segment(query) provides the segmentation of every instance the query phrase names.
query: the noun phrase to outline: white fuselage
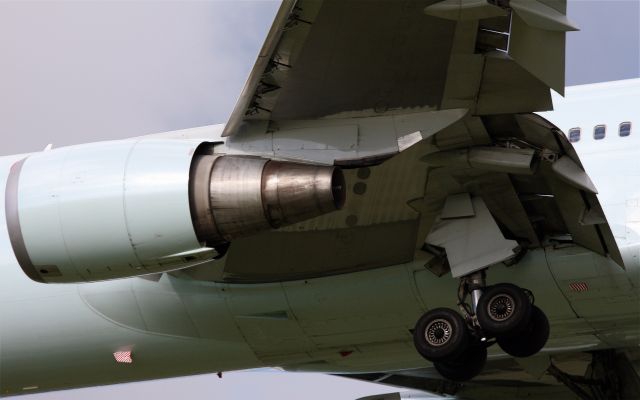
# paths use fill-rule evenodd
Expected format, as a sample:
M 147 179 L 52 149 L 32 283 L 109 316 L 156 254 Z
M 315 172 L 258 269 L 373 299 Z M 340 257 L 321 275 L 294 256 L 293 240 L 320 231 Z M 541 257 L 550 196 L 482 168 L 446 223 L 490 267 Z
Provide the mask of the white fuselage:
M 166 274 L 158 281 L 136 278 L 76 285 L 50 285 L 35 283 L 25 276 L 12 253 L 6 226 L 0 232 L 0 395 L 6 395 L 265 366 L 281 366 L 293 370 L 351 372 L 420 368 L 426 363 L 414 350 L 409 330 L 426 309 L 443 306 L 454 307 L 457 281 L 448 277 L 438 278 L 417 262 L 336 276 L 290 282 L 249 285 L 225 284 L 179 279 Z M 628 265 L 625 271 L 609 260 L 579 247 L 530 251 L 515 268 L 491 267 L 491 281 L 512 281 L 536 292 L 536 302 L 549 316 L 553 333 L 543 352 L 559 352 L 636 345 L 639 337 L 638 316 L 640 205 L 640 79 L 568 88 L 566 98 L 554 98 L 556 111 L 542 114 L 565 132 L 574 127 L 582 127 L 581 140 L 573 144 L 599 192 L 599 199 Z M 0 157 L 0 186 L 4 187 L 10 166 L 22 156 Z M 568 291 L 569 282 L 588 282 L 594 290 L 585 295 Z M 133 364 L 115 363 L 114 351 L 131 351 Z M 593 126 L 607 125 L 605 139 L 593 140 Z M 625 138 L 617 135 L 621 122 L 631 122 L 631 134 Z M 5 225 L 4 203 L 0 207 L 0 224 Z M 492 348 L 491 357 L 506 357 L 499 350 Z M 609 307 L 599 307 L 606 299 Z
M 586 171 L 598 190 L 598 197 L 617 242 L 621 246 L 640 242 L 640 205 L 637 200 L 640 196 L 640 108 L 640 79 L 632 79 L 571 87 L 567 88 L 565 98 L 554 95 L 554 111 L 540 114 L 558 126 L 566 135 L 573 128 L 580 128 L 580 139 L 573 143 Z M 594 136 L 594 128 L 600 125 L 606 126 L 604 138 L 596 140 Z M 620 125 L 626 122 L 631 123 L 631 133 L 627 136 L 620 136 Z

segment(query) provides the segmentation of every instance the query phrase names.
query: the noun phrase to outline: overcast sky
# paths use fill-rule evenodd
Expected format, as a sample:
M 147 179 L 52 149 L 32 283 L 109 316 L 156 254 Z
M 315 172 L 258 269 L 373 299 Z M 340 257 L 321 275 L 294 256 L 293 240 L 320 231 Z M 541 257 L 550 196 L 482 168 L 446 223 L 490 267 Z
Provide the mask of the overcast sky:
M 3 138 L 0 155 L 40 150 L 50 143 L 56 146 L 132 136 L 224 122 L 230 113 L 278 7 L 279 1 L 213 1 L 197 2 L 141 1 L 9 2 L 0 0 L 0 131 Z M 640 8 L 637 0 L 576 0 L 569 2 L 569 15 L 583 30 L 578 33 L 568 33 L 567 84 L 576 84 L 640 76 L 639 33 Z
M 132 136 L 224 122 L 231 111 L 279 5 L 279 1 L 212 1 L 198 2 L 140 1 L 10 2 L 0 1 L 0 155 L 40 150 L 50 143 L 55 146 Z M 26 396 L 23 400 L 137 398 L 149 392 L 154 400 L 220 398 L 229 399 L 349 399 L 387 391 L 378 387 L 333 377 L 259 372 L 230 374 L 221 381 L 211 375 Z M 568 34 L 567 63 L 567 81 L 568 85 L 640 77 L 640 5 L 638 0 L 574 0 L 569 2 L 569 17 L 582 28 L 581 32 Z

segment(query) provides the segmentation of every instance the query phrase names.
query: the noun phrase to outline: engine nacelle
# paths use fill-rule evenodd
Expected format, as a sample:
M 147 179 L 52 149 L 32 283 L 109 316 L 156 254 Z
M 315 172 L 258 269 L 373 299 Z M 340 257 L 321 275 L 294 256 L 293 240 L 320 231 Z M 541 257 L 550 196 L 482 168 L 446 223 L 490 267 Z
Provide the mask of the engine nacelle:
M 340 208 L 344 202 L 345 188 L 343 175 L 338 168 L 277 161 L 249 156 L 198 153 L 201 141 L 169 139 L 142 139 L 96 143 L 62 148 L 31 155 L 12 167 L 6 187 L 6 215 L 10 238 L 17 260 L 26 274 L 33 280 L 50 283 L 94 281 L 142 275 L 184 268 L 213 258 L 217 254 L 214 248 L 233 239 L 308 219 Z

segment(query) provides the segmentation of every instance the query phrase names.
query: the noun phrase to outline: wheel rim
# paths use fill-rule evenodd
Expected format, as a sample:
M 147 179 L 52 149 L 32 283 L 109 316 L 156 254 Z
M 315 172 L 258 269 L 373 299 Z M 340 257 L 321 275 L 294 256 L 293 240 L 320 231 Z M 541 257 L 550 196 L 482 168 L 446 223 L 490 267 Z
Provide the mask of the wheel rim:
M 513 315 L 515 308 L 515 301 L 510 295 L 502 293 L 504 294 L 499 294 L 490 299 L 487 305 L 488 314 L 491 319 L 495 321 L 504 321 L 508 319 Z
M 437 319 L 430 322 L 427 326 L 425 330 L 425 338 L 428 344 L 432 346 L 437 347 L 441 346 L 445 344 L 450 340 L 452 335 L 453 329 L 452 325 L 447 320 L 443 319 Z

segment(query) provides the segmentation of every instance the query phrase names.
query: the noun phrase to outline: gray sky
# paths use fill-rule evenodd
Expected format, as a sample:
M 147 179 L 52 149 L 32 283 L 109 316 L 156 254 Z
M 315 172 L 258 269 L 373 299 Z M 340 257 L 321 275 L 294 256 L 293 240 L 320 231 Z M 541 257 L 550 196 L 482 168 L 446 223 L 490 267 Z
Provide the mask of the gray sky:
M 568 0 L 568 17 L 582 29 L 578 32 L 570 32 L 567 36 L 566 67 L 566 85 L 572 85 L 640 77 L 640 0 Z
M 0 154 L 36 151 L 51 142 L 56 146 L 132 136 L 224 122 L 228 116 L 250 70 L 279 4 L 273 1 L 247 1 L 171 2 L 167 1 L 111 2 L 78 1 L 72 2 L 4 2 L 0 1 L 0 130 L 4 139 Z
M 199 2 L 141 1 L 9 2 L 0 0 L 0 134 L 2 138 L 1 155 L 40 150 L 52 142 L 54 146 L 126 137 L 223 122 L 230 113 L 278 7 L 279 1 L 209 1 Z M 137 398 L 150 393 L 155 400 L 220 398 L 229 399 L 353 399 L 361 396 L 389 391 L 378 386 L 314 374 L 292 374 L 258 372 L 229 374 L 220 380 L 210 375 L 25 396 L 23 400 Z M 583 29 L 580 33 L 569 33 L 567 45 L 567 84 L 576 84 L 640 77 L 640 0 L 574 0 L 569 2 L 569 17 Z
M 56 146 L 132 136 L 224 122 L 229 115 L 277 9 L 279 1 L 203 1 L 199 2 L 141 1 L 8 2 L 0 0 L 0 131 L 3 138 L 0 155 L 40 150 L 50 142 Z M 569 16 L 582 28 L 581 32 L 568 34 L 567 84 L 576 84 L 640 76 L 639 31 L 640 8 L 637 0 L 575 0 L 569 2 Z

